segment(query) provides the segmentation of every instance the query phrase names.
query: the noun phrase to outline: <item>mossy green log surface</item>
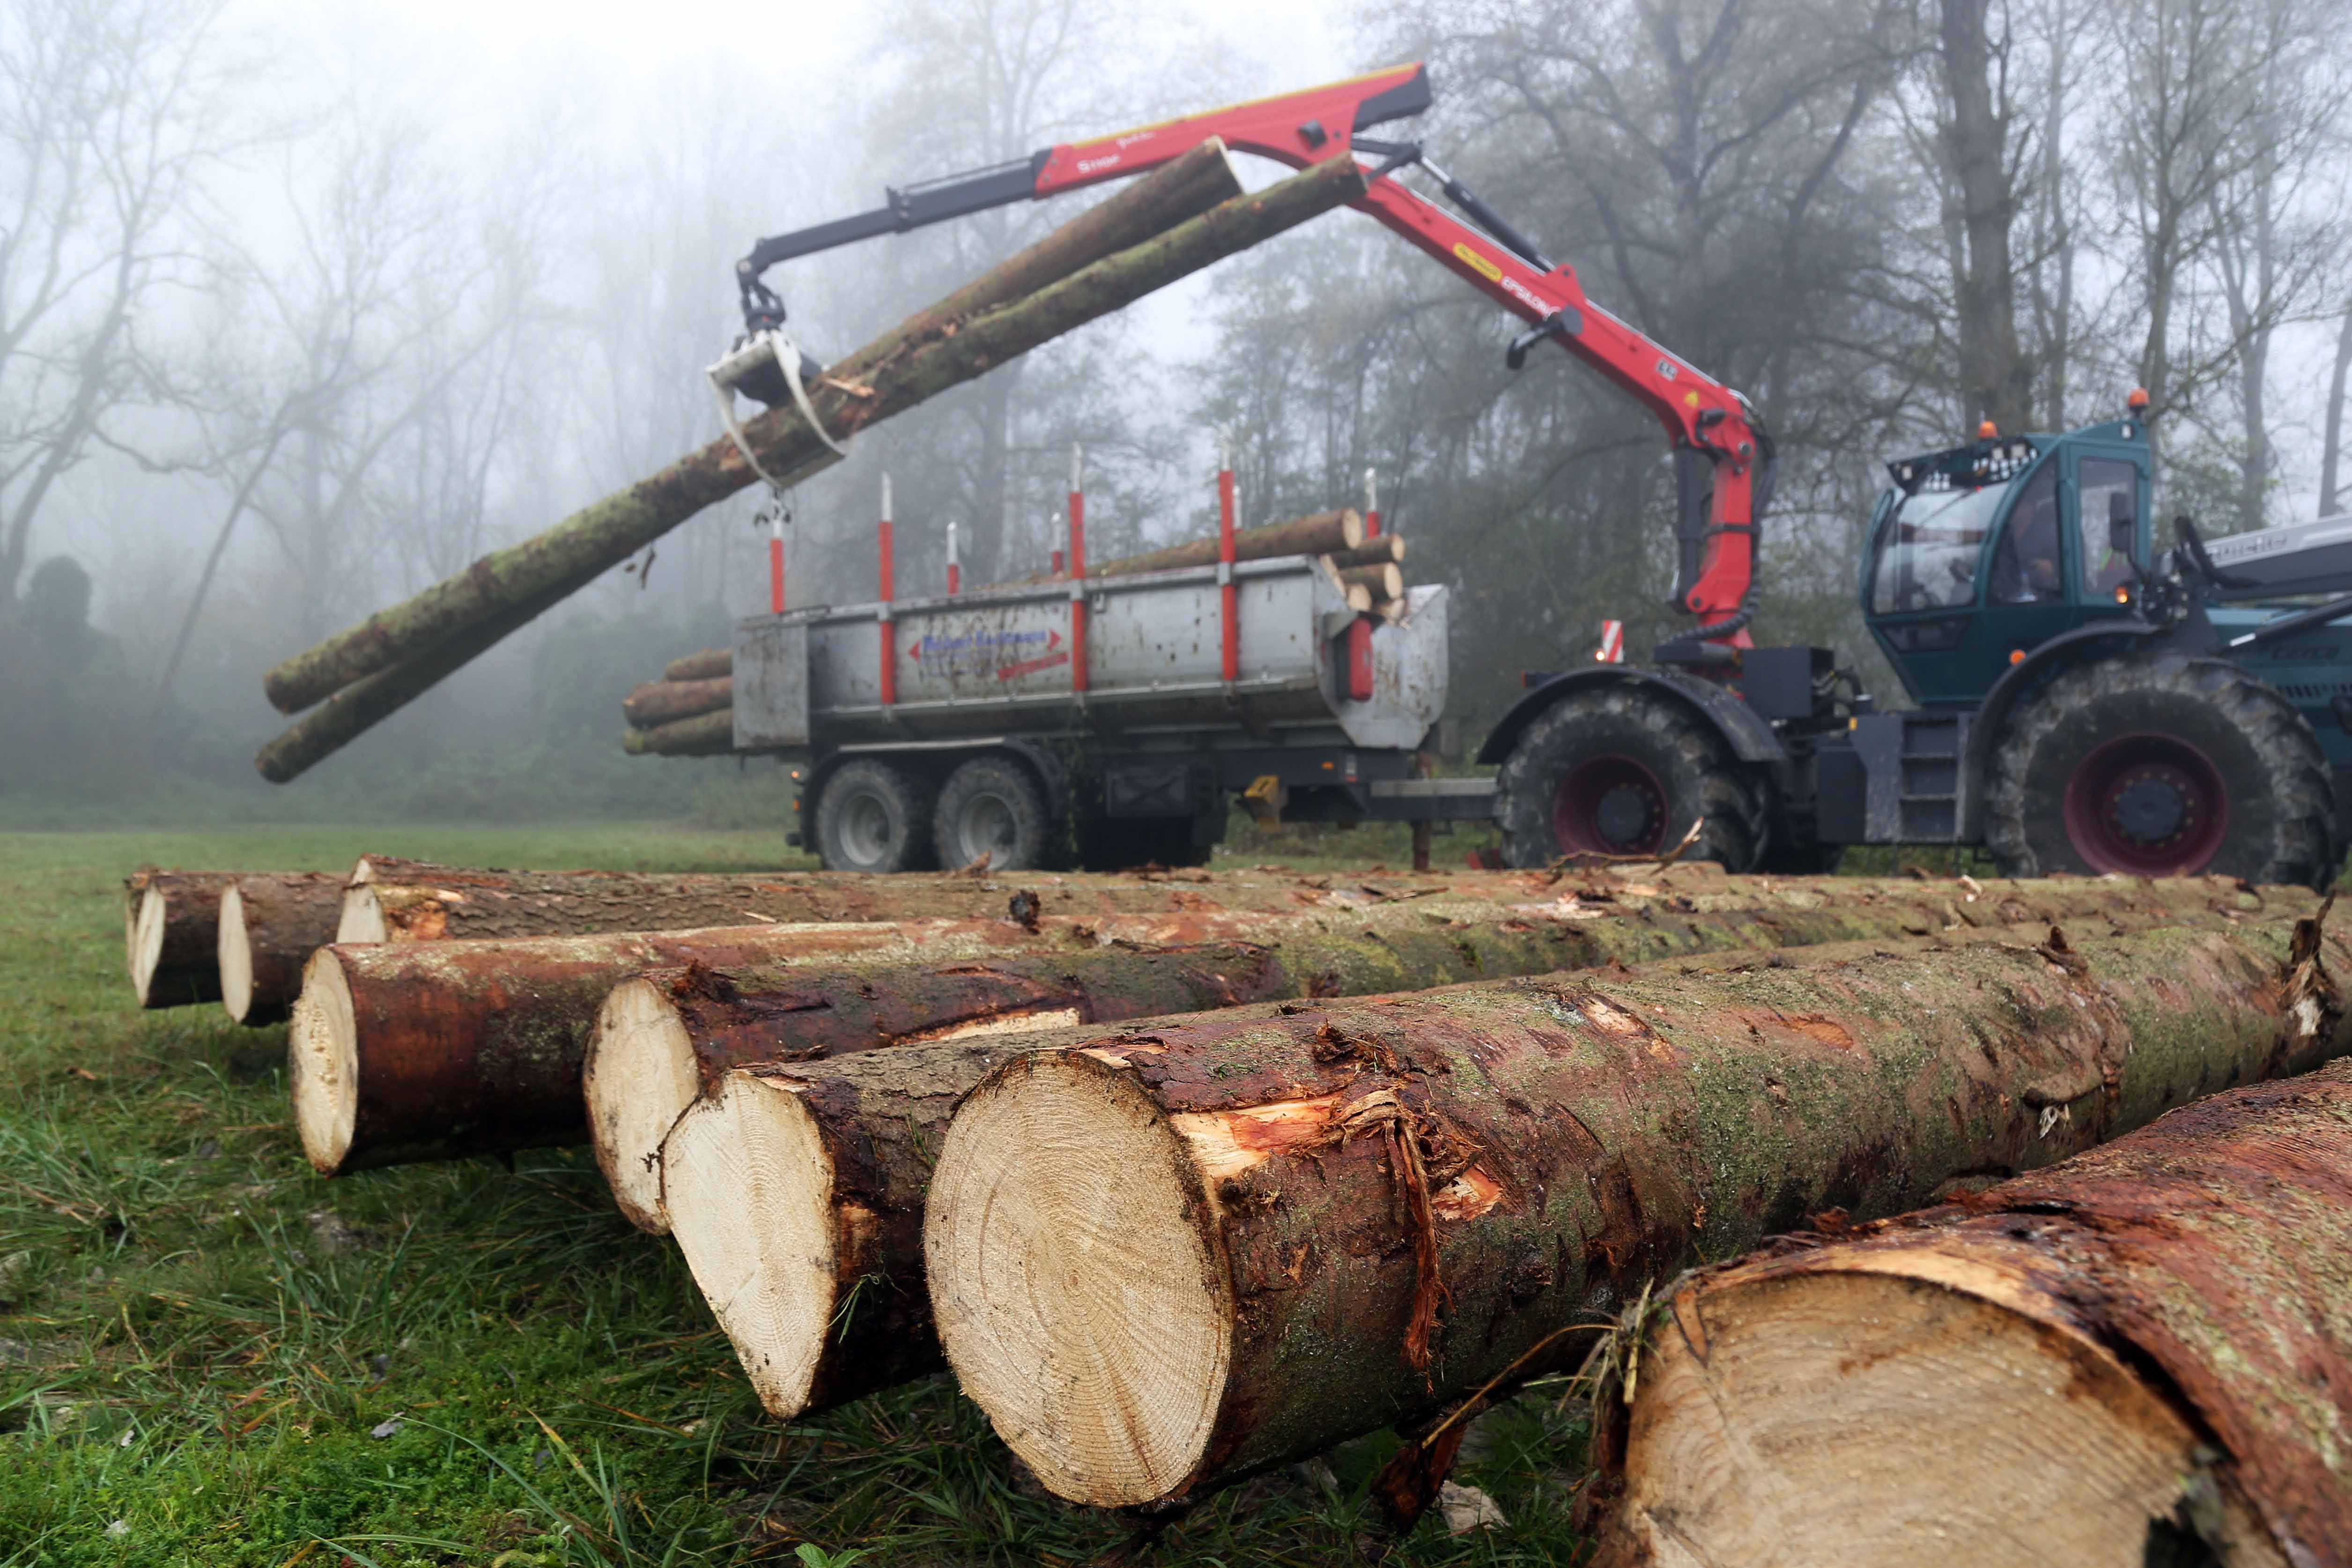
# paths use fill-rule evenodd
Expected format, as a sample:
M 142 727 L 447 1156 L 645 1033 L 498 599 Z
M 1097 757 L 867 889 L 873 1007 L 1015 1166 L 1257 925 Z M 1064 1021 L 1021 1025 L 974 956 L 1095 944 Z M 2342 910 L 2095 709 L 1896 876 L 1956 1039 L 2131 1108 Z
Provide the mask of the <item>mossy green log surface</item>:
M 1018 1058 L 983 1079 L 950 1124 L 926 1201 L 925 1257 L 935 1322 L 961 1385 L 1050 1489 L 1097 1505 L 1179 1497 L 1406 1418 L 1465 1394 L 1584 1315 L 1614 1310 L 1692 1261 L 1733 1254 L 1822 1210 L 1883 1215 L 1933 1199 L 1951 1183 L 2048 1165 L 2204 1093 L 2314 1066 L 2351 1046 L 2327 973 L 2351 973 L 2352 947 L 2329 933 L 2318 963 L 2287 965 L 2296 921 L 2272 920 L 2225 930 L 2162 928 L 2079 941 L 1975 941 L 1710 960 L 1164 1022 Z M 1161 1317 L 1129 1321 L 1126 1300 L 1174 1303 L 1200 1342 L 1191 1360 Z M 1087 1131 L 1116 1118 L 1139 1131 L 1118 1146 Z M 1171 1229 L 1136 1234 L 1146 1213 Z

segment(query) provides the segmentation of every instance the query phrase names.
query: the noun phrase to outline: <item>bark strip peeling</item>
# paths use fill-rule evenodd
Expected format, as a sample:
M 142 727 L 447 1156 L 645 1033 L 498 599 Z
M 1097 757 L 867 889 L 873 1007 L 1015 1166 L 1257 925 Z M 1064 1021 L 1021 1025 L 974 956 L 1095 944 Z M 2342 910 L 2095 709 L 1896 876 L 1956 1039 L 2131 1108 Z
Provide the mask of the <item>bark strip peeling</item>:
M 1950 1568 L 2013 1563 L 2021 1538 L 2046 1562 L 2131 1568 L 2152 1563 L 2343 1563 L 2352 1551 L 2352 1066 L 2338 1063 L 2302 1079 L 2243 1089 L 2171 1113 L 2114 1144 L 1952 1205 L 1831 1236 L 1805 1235 L 1683 1281 L 1643 1342 L 1629 1425 L 1620 1405 L 1609 1431 L 1603 1564 L 1718 1564 L 1910 1562 L 1904 1545 L 1929 1538 Z
M 1112 1507 L 1168 1500 L 1444 1407 L 1570 1322 L 1611 1310 L 1699 1255 L 1738 1251 L 1825 1209 L 1885 1215 L 1931 1200 L 1953 1183 L 2049 1165 L 2203 1093 L 2311 1067 L 2351 1046 L 2324 975 L 2352 958 L 2333 935 L 2315 963 L 2290 971 L 2291 921 L 2263 921 L 2225 932 L 2169 928 L 2109 938 L 1858 946 L 1784 959 L 1684 960 L 1628 974 L 1547 977 L 1353 1003 L 1174 1021 L 1019 1058 L 993 1070 L 964 1101 L 943 1141 L 927 1203 L 924 1251 L 936 1327 L 964 1390 L 1049 1488 L 1072 1500 Z M 1435 1215 L 1445 1302 L 1425 1373 L 1405 1351 L 1424 1288 L 1397 1159 L 1386 1141 L 1328 1136 L 1376 1094 L 1412 1111 Z M 1581 1353 L 1565 1342 L 1522 1374 Z

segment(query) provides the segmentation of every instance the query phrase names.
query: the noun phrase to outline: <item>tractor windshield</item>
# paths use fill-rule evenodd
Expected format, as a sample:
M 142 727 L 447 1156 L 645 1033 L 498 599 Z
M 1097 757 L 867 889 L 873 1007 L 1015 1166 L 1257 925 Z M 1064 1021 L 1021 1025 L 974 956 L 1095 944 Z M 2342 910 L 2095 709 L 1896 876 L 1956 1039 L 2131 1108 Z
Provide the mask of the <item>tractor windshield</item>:
M 1984 543 L 2008 488 L 2004 483 L 1970 488 L 1924 489 L 1904 496 L 1885 526 L 1873 574 L 1871 612 L 1876 615 L 1971 605 L 1976 596 L 1976 578 Z

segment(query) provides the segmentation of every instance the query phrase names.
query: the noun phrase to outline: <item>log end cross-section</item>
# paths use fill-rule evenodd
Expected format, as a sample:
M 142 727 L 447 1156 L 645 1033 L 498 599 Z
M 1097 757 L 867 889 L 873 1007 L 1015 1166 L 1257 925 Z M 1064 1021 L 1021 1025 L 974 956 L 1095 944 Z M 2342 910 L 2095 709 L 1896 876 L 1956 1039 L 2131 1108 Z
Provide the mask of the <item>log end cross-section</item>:
M 302 989 L 295 1005 L 289 1039 L 289 1065 L 294 1116 L 305 1155 L 315 1168 L 326 1174 L 340 1172 L 352 1151 L 359 1114 L 360 1068 L 356 1012 L 345 971 L 331 951 L 321 949 L 306 966 Z
M 699 1102 L 671 1129 L 653 1173 L 672 1232 L 765 1409 L 794 1414 L 809 1405 L 820 1359 L 843 1295 L 835 1254 L 833 1164 L 816 1124 L 790 1084 L 737 1073 L 720 1095 Z
M 657 1234 L 667 1230 L 660 1164 L 664 1142 L 678 1118 L 703 1092 L 702 1078 L 694 1041 L 663 983 L 642 976 L 617 984 L 599 1010 L 583 1073 L 583 1091 L 596 1157 L 622 1213 L 640 1228 Z
M 1083 1051 L 1032 1057 L 1008 1066 L 967 1100 L 942 1151 L 926 1210 L 926 1253 L 938 1328 L 951 1365 L 1013 1450 L 1060 1496 L 1110 1507 L 1166 1497 L 1199 1470 L 1222 1405 L 1235 1321 L 1231 1277 L 1192 1142 L 1132 1079 Z

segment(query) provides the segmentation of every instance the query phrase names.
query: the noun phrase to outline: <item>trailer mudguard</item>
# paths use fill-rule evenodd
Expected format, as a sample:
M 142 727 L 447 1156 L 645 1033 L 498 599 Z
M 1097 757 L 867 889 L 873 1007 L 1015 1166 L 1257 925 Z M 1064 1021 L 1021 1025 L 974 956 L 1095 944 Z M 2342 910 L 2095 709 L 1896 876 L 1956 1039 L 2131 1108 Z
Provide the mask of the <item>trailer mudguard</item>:
M 1489 733 L 1475 760 L 1479 764 L 1498 765 L 1508 756 L 1525 729 L 1556 702 L 1576 692 L 1618 683 L 1637 685 L 1669 695 L 1711 725 L 1741 761 L 1783 767 L 1789 756 L 1768 723 L 1734 693 L 1711 682 L 1672 668 L 1612 665 L 1564 672 L 1523 695 Z
M 1965 805 L 1958 841 L 1970 844 L 1981 841 L 1983 784 L 1993 751 L 2017 703 L 2063 669 L 2126 646 L 2137 647 L 2177 630 L 2137 618 L 2102 620 L 2064 632 L 2039 645 L 1997 679 L 1979 704 L 1963 748 L 1962 796 Z

